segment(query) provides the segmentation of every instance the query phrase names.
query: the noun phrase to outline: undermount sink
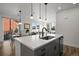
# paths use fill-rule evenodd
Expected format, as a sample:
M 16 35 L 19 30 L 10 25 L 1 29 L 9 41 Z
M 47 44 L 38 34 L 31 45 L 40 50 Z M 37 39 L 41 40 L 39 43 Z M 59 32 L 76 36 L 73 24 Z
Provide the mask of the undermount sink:
M 39 39 L 48 40 L 54 38 L 54 36 L 44 36 L 46 37 L 42 37 Z

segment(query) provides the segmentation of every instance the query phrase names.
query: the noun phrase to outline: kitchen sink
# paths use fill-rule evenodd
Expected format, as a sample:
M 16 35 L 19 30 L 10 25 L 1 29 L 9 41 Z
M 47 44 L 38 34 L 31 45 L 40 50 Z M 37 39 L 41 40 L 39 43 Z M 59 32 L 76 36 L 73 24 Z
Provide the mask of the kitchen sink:
M 46 37 L 42 37 L 39 39 L 48 40 L 54 38 L 54 36 L 44 36 Z

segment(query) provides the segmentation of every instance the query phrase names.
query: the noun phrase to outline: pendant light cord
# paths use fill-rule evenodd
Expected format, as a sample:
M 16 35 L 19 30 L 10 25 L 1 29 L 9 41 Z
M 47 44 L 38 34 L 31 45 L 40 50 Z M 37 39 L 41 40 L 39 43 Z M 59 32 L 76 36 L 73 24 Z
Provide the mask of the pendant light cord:
M 39 19 L 41 19 L 41 2 L 39 5 Z
M 47 20 L 47 3 L 45 3 L 45 20 Z
M 31 2 L 31 16 L 33 16 L 33 4 Z
M 20 23 L 21 21 L 21 10 L 19 11 L 20 17 Z
M 19 25 L 19 34 L 21 37 L 21 25 Z M 20 17 L 20 23 L 21 21 L 21 10 L 19 11 Z

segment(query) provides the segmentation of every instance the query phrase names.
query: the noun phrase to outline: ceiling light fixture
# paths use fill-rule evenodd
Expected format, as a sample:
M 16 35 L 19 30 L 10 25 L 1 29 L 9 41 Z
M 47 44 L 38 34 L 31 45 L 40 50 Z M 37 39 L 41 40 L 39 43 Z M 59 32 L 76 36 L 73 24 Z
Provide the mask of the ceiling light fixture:
M 20 20 L 18 24 L 19 24 L 19 35 L 21 36 L 22 35 L 21 32 L 21 23 L 22 25 L 21 20 L 21 10 L 19 10 L 19 15 L 20 13 L 19 17 L 20 15 Z
M 33 14 L 33 4 L 31 2 L 31 14 L 30 19 L 34 19 Z
M 47 4 L 49 3 L 45 3 L 45 20 L 47 20 Z

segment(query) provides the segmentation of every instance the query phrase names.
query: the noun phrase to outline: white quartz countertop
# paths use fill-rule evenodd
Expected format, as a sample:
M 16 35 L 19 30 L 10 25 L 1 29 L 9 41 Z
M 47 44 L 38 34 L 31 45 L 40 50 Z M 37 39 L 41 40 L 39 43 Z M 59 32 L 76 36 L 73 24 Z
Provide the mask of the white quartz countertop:
M 51 36 L 56 36 L 53 38 L 48 40 L 44 40 L 39 38 L 39 35 L 26 36 L 14 38 L 14 39 L 18 41 L 32 50 L 35 50 L 40 47 L 48 43 L 49 43 L 54 40 L 62 36 L 62 34 L 47 34 Z

